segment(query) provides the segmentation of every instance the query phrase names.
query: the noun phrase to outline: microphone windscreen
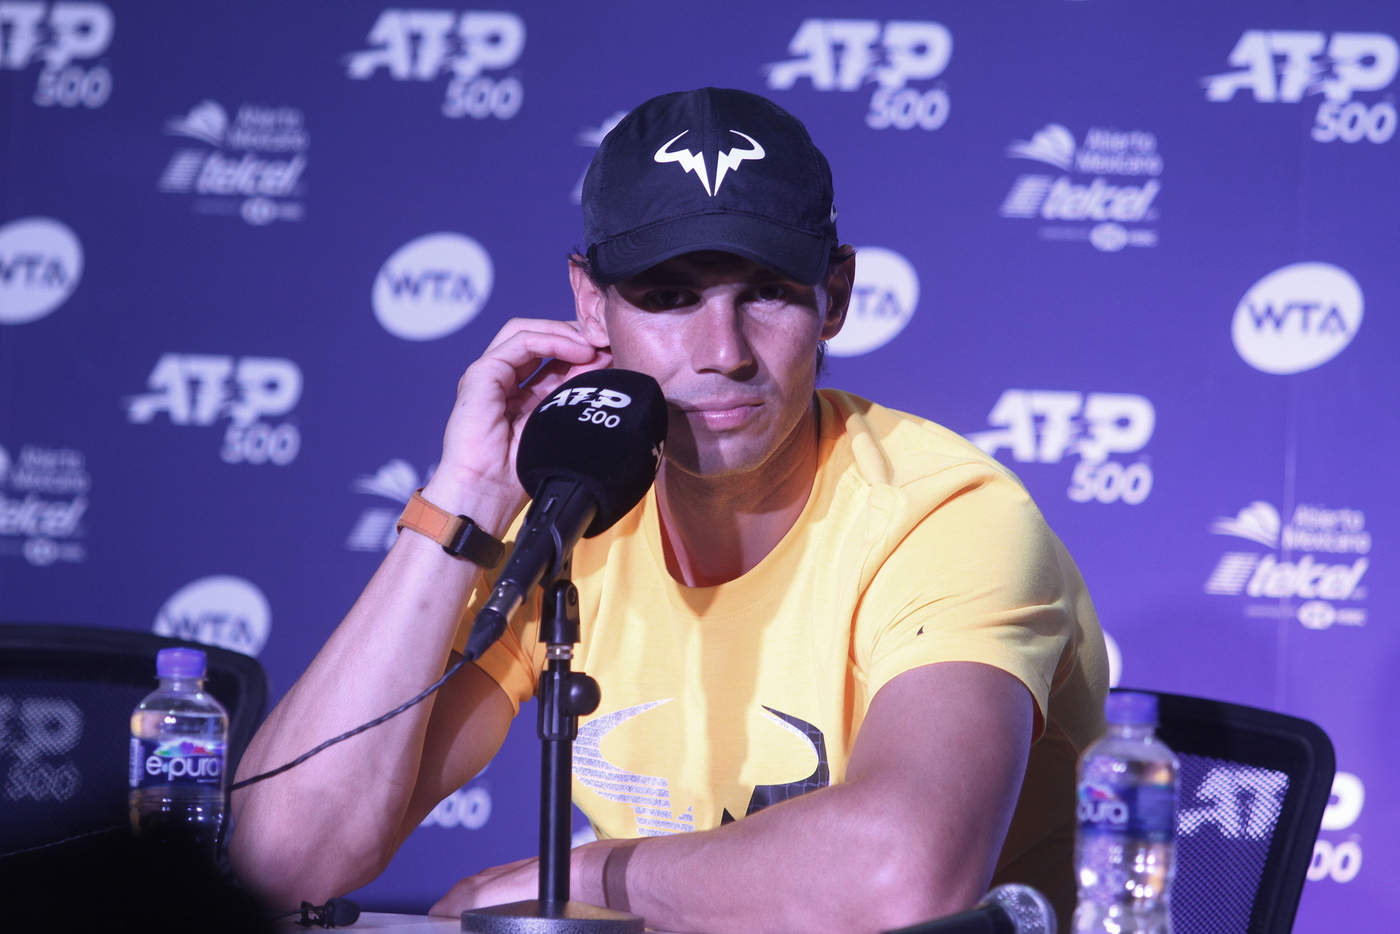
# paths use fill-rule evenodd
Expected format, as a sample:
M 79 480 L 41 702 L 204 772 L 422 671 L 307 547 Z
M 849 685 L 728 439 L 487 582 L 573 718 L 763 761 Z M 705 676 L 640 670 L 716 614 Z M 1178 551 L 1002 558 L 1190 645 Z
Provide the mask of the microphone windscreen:
M 324 907 L 324 918 L 333 926 L 344 926 L 353 924 L 360 917 L 360 908 L 353 900 L 342 897 L 328 899 Z
M 609 528 L 640 501 L 654 481 L 666 434 L 668 417 L 665 400 L 655 379 L 642 373 L 620 369 L 601 369 L 580 374 L 562 384 L 536 407 L 523 428 L 517 455 L 517 475 L 532 499 L 546 480 L 556 478 L 578 481 L 597 502 L 597 513 L 583 535 L 590 538 Z
M 1008 883 L 994 887 L 979 901 L 978 906 L 994 906 L 1005 912 L 1017 934 L 1057 934 L 1057 919 L 1052 906 L 1043 894 L 1028 885 L 1016 883 Z

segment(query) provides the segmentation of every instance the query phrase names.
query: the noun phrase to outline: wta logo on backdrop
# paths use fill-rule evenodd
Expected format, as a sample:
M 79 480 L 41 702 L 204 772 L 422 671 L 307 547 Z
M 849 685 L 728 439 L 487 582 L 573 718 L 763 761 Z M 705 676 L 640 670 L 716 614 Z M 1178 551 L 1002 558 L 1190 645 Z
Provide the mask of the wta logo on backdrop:
M 816 91 L 854 93 L 876 84 L 864 120 L 871 129 L 938 130 L 945 125 L 950 116 L 951 99 L 945 84 L 921 85 L 942 75 L 951 61 L 954 37 L 944 24 L 930 21 L 892 21 L 808 18 L 801 23 L 787 45 L 790 59 L 763 65 L 769 90 L 788 91 L 801 80 L 809 81 Z
M 1319 143 L 1388 143 L 1397 131 L 1397 111 L 1393 95 L 1376 98 L 1394 83 L 1400 68 L 1400 47 L 1392 36 L 1377 32 L 1332 32 L 1250 29 L 1243 32 L 1228 55 L 1228 63 L 1238 69 L 1202 78 L 1207 102 L 1225 103 L 1246 95 L 1259 104 L 1297 104 L 1314 95 L 1321 95 L 1309 136 Z
M 227 649 L 256 657 L 267 643 L 271 630 L 271 608 L 262 591 L 252 582 L 240 577 L 228 575 L 214 575 L 197 579 L 183 586 L 167 599 L 156 615 L 151 631 L 158 635 L 187 640 Z
M 403 340 L 420 341 L 438 339 L 453 333 L 475 318 L 488 300 L 494 283 L 494 267 L 489 254 L 482 245 L 472 238 L 459 233 L 437 232 L 416 238 L 396 250 L 385 262 L 376 276 L 372 289 L 371 302 L 376 319 L 390 333 Z
M 872 352 L 887 344 L 900 333 L 914 316 L 919 298 L 919 280 L 915 269 L 903 255 L 884 247 L 862 247 L 856 249 L 856 274 L 846 318 L 841 330 L 827 345 L 828 353 L 840 357 L 857 356 Z
M 464 11 L 390 8 L 381 12 L 365 37 L 369 48 L 345 56 L 347 76 L 356 81 L 370 80 L 383 73 L 396 82 L 432 82 L 449 74 L 441 111 L 448 118 L 513 119 L 523 106 L 524 87 L 517 72 L 498 73 L 516 66 L 525 48 L 526 29 L 524 22 L 517 14 L 503 11 Z
M 1237 306 L 1231 325 L 1232 342 L 1240 357 L 1252 367 L 1266 373 L 1286 375 L 1313 369 L 1332 360 L 1352 342 L 1361 326 L 1364 313 L 1364 296 L 1356 280 L 1342 268 L 1322 262 L 1293 263 L 1264 276 L 1247 291 Z
M 81 243 L 71 229 L 56 219 L 44 217 L 27 217 L 0 226 L 0 325 L 26 324 L 43 318 L 63 305 L 76 289 L 82 276 L 84 256 Z
M 0 6 L 0 71 L 24 71 L 36 64 L 42 64 L 31 101 L 37 106 L 70 108 L 83 107 L 92 109 L 104 107 L 113 91 L 113 75 L 106 62 L 92 62 L 108 50 L 115 31 L 115 16 L 108 5 L 92 2 L 2 2 Z
M 1155 200 L 1160 191 L 1164 165 L 1155 134 L 1144 130 L 1123 130 L 1091 126 L 1080 143 L 1066 126 L 1050 122 L 1026 140 L 1015 141 L 1006 148 L 1008 158 L 1038 162 L 1059 170 L 1058 176 L 1039 172 L 1019 175 L 1001 204 L 1000 213 L 1003 218 L 1040 221 L 1039 236 L 1048 241 L 1086 241 L 1103 252 L 1117 252 L 1127 246 L 1152 247 L 1157 245 Z

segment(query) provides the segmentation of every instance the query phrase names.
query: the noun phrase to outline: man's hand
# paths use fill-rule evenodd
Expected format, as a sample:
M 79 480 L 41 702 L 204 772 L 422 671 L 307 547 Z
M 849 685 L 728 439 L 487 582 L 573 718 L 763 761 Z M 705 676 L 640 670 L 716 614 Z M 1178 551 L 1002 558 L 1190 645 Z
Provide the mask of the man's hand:
M 491 906 L 538 898 L 539 867 L 537 858 L 528 858 L 485 870 L 458 882 L 430 908 L 429 914 L 453 917 L 468 909 Z
M 607 349 L 588 342 L 575 322 L 534 319 L 512 319 L 501 329 L 481 357 L 469 366 L 459 381 L 456 400 L 444 434 L 443 454 L 438 469 L 424 493 L 426 499 L 450 511 L 460 511 L 463 494 L 470 489 L 478 496 L 488 491 L 518 507 L 525 497 L 515 477 L 515 459 L 522 427 L 532 410 L 560 384 L 577 374 L 610 366 L 612 358 Z

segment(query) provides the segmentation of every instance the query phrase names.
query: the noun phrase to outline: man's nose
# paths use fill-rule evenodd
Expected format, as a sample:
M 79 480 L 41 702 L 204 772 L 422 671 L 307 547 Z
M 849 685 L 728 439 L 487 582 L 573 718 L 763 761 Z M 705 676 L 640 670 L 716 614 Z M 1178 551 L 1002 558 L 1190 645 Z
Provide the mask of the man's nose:
M 705 302 L 699 314 L 692 316 L 692 332 L 688 335 L 692 348 L 692 362 L 696 372 L 717 372 L 729 375 L 742 375 L 755 368 L 755 361 L 745 329 L 745 319 L 742 307 L 731 295 L 713 297 Z

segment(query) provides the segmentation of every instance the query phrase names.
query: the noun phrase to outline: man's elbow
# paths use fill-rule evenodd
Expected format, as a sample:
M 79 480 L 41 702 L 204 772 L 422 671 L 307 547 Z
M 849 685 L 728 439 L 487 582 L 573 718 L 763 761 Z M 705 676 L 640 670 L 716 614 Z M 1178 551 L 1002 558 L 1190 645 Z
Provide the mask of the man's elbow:
M 858 887 L 855 897 L 862 904 L 868 926 L 876 931 L 888 930 L 966 910 L 974 905 L 985 891 L 985 882 L 958 854 L 940 853 L 935 842 L 905 826 L 893 826 L 896 822 L 885 825 L 884 842 L 867 847 L 864 865 L 865 883 Z
M 373 843 L 357 845 L 352 841 L 338 841 L 333 845 L 321 845 L 291 825 L 272 830 L 245 824 L 236 827 L 230 837 L 228 851 L 230 863 L 237 877 L 272 910 L 292 910 L 304 900 L 319 904 L 366 884 L 383 871 L 392 855 Z

